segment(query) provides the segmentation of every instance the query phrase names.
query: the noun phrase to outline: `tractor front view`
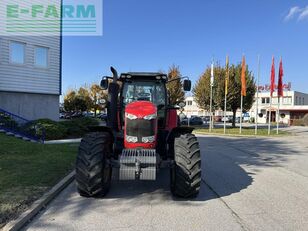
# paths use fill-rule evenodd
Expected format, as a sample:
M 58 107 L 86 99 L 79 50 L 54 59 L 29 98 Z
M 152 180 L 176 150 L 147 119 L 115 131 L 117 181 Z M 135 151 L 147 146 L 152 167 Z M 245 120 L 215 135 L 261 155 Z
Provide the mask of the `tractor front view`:
M 189 127 L 180 127 L 178 122 L 177 109 L 169 104 L 166 86 L 168 82 L 167 75 L 159 73 L 124 73 L 119 76 L 114 68 L 110 68 L 114 77 L 104 77 L 101 82 L 101 88 L 108 89 L 107 116 L 107 126 L 90 127 L 91 132 L 82 139 L 80 145 L 76 163 L 76 178 L 78 191 L 81 196 L 90 197 L 105 196 L 109 190 L 111 183 L 112 170 L 120 171 L 118 175 L 120 180 L 155 180 L 159 168 L 170 168 L 170 187 L 173 195 L 185 198 L 198 196 L 201 180 L 201 161 L 199 145 L 196 137 L 192 134 L 193 128 Z M 190 91 L 192 82 L 185 77 L 183 84 L 184 91 Z

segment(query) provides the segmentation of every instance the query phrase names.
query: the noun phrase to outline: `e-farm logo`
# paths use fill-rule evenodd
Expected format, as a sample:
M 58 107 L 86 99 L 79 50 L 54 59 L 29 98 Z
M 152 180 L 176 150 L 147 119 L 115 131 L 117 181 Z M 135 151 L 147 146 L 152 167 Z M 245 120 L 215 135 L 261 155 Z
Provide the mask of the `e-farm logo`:
M 102 0 L 51 0 L 3 0 L 4 2 L 0 7 L 0 35 L 11 36 L 15 35 L 18 36 L 22 35 L 29 36 L 59 36 L 60 33 L 65 36 L 97 36 L 102 35 L 103 28 L 102 23 L 103 17 L 102 13 L 103 11 Z

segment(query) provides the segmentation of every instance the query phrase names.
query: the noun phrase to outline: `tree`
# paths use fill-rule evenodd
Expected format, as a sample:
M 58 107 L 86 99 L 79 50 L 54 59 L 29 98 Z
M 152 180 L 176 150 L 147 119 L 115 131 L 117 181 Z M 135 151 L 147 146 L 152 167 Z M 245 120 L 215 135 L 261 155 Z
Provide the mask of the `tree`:
M 90 111 L 92 108 L 93 103 L 91 98 L 90 95 L 90 91 L 88 86 L 86 84 L 84 87 L 80 87 L 78 91 L 78 96 L 82 98 L 85 102 L 86 107 L 86 111 Z
M 176 80 L 175 80 L 167 84 L 167 89 L 171 105 L 177 105 L 180 103 L 185 101 L 185 92 L 184 92 L 182 83 L 180 79 Z M 181 77 L 181 74 L 178 66 L 173 65 L 169 68 L 168 75 L 168 79 L 169 81 L 173 79 Z
M 70 112 L 75 111 L 84 111 L 87 109 L 86 102 L 83 97 L 79 96 L 74 90 L 69 90 L 65 96 L 64 97 L 64 106 L 65 110 Z
M 230 79 L 228 87 L 227 104 L 227 110 L 231 110 L 233 113 L 233 119 L 232 126 L 235 127 L 235 125 L 236 111 L 240 108 L 241 104 L 241 71 L 242 69 L 241 64 L 237 64 L 239 65 L 232 65 L 230 68 Z M 254 97 L 256 92 L 256 86 L 254 78 L 251 72 L 251 71 L 248 70 L 248 65 L 246 68 L 246 90 L 247 94 L 243 99 L 243 110 L 244 112 L 250 110 L 254 101 Z M 220 103 L 220 107 L 223 108 L 224 100 Z M 225 92 L 221 93 L 221 97 L 224 97 L 224 93 Z M 223 86 L 224 86 L 224 81 L 222 82 Z
M 212 68 L 208 67 L 205 71 L 201 76 L 195 85 L 193 89 L 193 92 L 195 100 L 199 107 L 205 110 L 210 110 L 210 85 L 211 69 Z M 225 72 L 223 68 L 219 66 L 215 66 L 217 67 L 214 67 L 214 76 L 215 76 L 213 88 L 213 102 L 212 100 L 213 109 L 219 109 L 220 103 L 222 100 L 220 92 L 223 91 L 223 87 L 221 84 L 220 80 L 224 79 L 225 75 Z
M 231 110 L 233 113 L 233 121 L 232 126 L 235 127 L 235 123 L 236 111 L 240 108 L 241 94 L 241 64 L 235 65 L 231 65 L 230 71 L 227 100 L 227 110 Z M 193 88 L 193 92 L 195 100 L 199 107 L 205 110 L 209 110 L 210 100 L 210 66 L 205 71 L 201 76 Z M 224 109 L 225 82 L 226 70 L 218 64 L 214 69 L 214 75 L 215 77 L 213 89 L 213 109 Z M 243 107 L 244 111 L 248 111 L 251 107 L 253 103 L 256 90 L 256 87 L 253 75 L 246 67 L 246 79 L 247 95 L 243 101 Z
M 75 110 L 75 104 L 76 92 L 74 90 L 70 90 L 65 94 L 64 99 L 64 108 L 65 110 L 70 112 Z
M 107 94 L 100 86 L 96 84 L 92 84 L 92 86 L 90 88 L 90 96 L 92 103 L 92 108 L 94 111 L 96 117 L 96 114 L 97 110 L 101 110 L 103 109 L 102 102 L 104 99 L 106 102 L 107 98 Z

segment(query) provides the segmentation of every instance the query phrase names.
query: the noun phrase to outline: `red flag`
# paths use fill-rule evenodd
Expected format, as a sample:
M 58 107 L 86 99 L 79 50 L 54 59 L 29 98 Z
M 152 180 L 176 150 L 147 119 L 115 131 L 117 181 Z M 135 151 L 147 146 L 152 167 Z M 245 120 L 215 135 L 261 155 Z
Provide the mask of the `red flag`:
M 241 80 L 241 94 L 242 96 L 246 96 L 246 67 L 245 56 L 243 56 L 242 61 L 242 65 Z
M 272 61 L 271 76 L 270 91 L 271 98 L 273 95 L 274 90 L 275 92 L 275 70 L 274 57 L 272 57 Z
M 280 59 L 279 71 L 278 82 L 278 97 L 283 97 L 283 74 L 284 76 L 283 70 L 282 59 Z

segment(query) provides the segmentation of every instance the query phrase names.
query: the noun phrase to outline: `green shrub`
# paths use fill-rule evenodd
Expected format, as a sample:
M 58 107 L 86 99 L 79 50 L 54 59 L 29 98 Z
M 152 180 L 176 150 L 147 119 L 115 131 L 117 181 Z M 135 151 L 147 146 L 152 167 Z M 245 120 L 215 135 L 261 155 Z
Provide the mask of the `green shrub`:
M 302 120 L 303 120 L 303 122 L 304 126 L 308 126 L 308 113 L 307 113 Z
M 294 119 L 292 123 L 293 126 L 304 126 L 304 122 L 303 119 Z
M 86 118 L 78 118 L 66 121 L 64 121 L 58 122 L 62 125 L 67 129 L 67 135 L 72 138 L 75 137 L 79 137 L 77 138 L 84 136 L 88 131 L 89 133 L 89 126 L 97 126 L 99 125 L 99 121 L 97 119 L 85 117 Z
M 17 128 L 18 126 L 17 122 L 9 116 L 3 113 L 0 113 L 0 126 L 8 127 L 13 128 Z
M 67 131 L 66 127 L 57 122 L 53 121 L 49 119 L 41 119 L 33 121 L 32 121 L 26 124 L 23 128 L 24 131 L 33 135 L 42 135 L 43 131 L 42 126 L 45 130 L 45 139 L 48 140 L 53 140 L 65 138 L 67 135 Z

